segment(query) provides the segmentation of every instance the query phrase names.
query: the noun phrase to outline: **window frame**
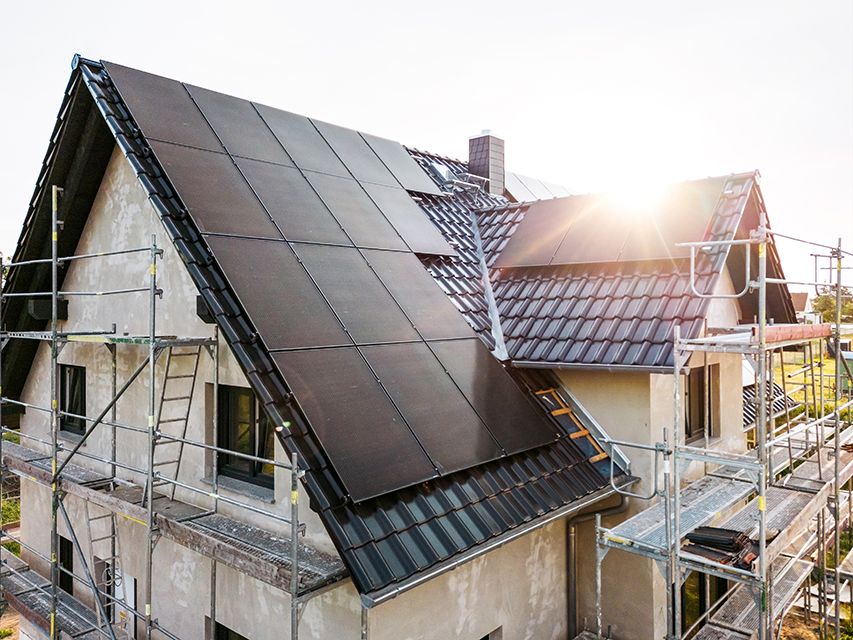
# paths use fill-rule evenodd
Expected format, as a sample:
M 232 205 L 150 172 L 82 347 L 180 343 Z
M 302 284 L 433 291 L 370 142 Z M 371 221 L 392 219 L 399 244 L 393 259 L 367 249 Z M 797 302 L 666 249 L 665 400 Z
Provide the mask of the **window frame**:
M 263 458 L 267 457 L 260 449 L 273 430 L 272 424 L 258 401 L 256 396 L 250 388 L 230 385 L 219 385 L 219 392 L 217 412 L 217 447 L 246 454 L 234 446 L 238 436 L 235 432 L 235 425 L 238 420 L 239 407 L 235 406 L 240 395 L 248 396 L 250 401 L 249 409 L 250 439 L 249 447 L 252 455 Z M 263 470 L 264 464 L 219 451 L 217 455 L 217 474 L 226 477 L 274 490 L 274 469 L 268 472 Z M 269 459 L 274 459 L 274 438 L 273 449 L 269 454 Z
M 704 437 L 706 430 L 709 438 L 719 436 L 719 404 L 718 397 L 720 380 L 720 366 L 717 362 L 709 364 L 691 369 L 682 379 L 682 389 L 684 432 L 685 443 L 696 442 Z
M 60 431 L 66 434 L 71 434 L 75 436 L 84 436 L 87 424 L 85 419 L 68 416 L 62 414 L 70 413 L 82 416 L 86 416 L 86 404 L 87 400 L 86 385 L 86 366 L 66 364 L 59 364 L 59 389 Z M 79 375 L 81 379 L 78 383 L 79 385 L 81 407 L 72 407 L 69 395 L 72 391 L 69 387 L 69 379 L 70 375 Z
M 69 539 L 61 535 L 58 535 L 57 551 L 58 563 L 62 570 L 58 570 L 58 585 L 60 589 L 72 596 L 74 595 L 74 551 L 73 542 Z
M 232 630 L 219 622 L 214 621 L 214 640 L 249 640 L 249 639 Z

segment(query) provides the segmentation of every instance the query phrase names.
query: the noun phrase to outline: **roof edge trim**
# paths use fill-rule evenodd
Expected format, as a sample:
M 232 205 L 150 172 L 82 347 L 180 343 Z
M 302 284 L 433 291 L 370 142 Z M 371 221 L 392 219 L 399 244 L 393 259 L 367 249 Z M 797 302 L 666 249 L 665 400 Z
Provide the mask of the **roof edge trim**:
M 386 588 L 371 594 L 364 594 L 360 596 L 363 606 L 368 609 L 375 607 L 460 566 L 474 559 L 492 551 L 559 519 L 579 513 L 593 504 L 618 493 L 613 487 L 609 486 L 571 503 L 511 530 L 452 559 L 434 567 L 431 571 L 417 575 L 414 578 Z M 633 484 L 638 478 L 626 477 L 620 488 Z

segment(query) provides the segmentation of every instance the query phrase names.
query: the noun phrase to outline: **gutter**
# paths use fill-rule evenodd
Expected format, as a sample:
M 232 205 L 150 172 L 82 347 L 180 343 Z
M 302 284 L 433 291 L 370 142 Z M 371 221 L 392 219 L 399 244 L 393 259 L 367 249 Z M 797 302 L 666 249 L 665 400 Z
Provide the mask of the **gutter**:
M 510 360 L 511 366 L 518 368 L 545 369 L 582 370 L 594 370 L 608 372 L 664 373 L 672 374 L 672 366 L 645 366 L 612 364 L 608 365 L 589 363 L 577 363 L 555 362 Z
M 630 498 L 620 494 L 620 500 L 616 505 L 579 514 L 567 520 L 566 526 L 567 617 L 569 638 L 574 638 L 578 635 L 577 604 L 577 525 L 593 519 L 596 515 L 609 516 L 623 513 L 628 509 Z
M 386 587 L 374 593 L 360 595 L 362 605 L 368 609 L 375 607 L 460 566 L 478 557 L 482 556 L 550 523 L 567 516 L 574 515 L 599 501 L 618 493 L 615 489 L 609 486 L 580 500 L 564 506 L 548 514 L 512 529 L 481 545 L 473 548 L 455 558 L 440 564 L 427 572 L 416 576 L 397 585 Z M 621 486 L 632 484 L 638 479 L 629 476 Z

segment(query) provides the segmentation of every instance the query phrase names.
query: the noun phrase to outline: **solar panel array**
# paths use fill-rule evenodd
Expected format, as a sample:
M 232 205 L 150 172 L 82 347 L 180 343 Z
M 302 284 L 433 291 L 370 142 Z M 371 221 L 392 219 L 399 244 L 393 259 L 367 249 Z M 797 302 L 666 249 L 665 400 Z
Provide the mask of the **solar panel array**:
M 423 266 L 415 253 L 455 254 L 406 191 L 439 192 L 404 148 L 397 143 L 108 63 L 107 70 L 234 291 L 287 382 L 352 499 L 362 500 L 556 440 L 558 433 L 478 339 Z
M 652 260 L 689 257 L 689 249 L 675 246 L 678 242 L 701 241 L 722 194 L 725 178 L 711 178 L 673 185 L 661 193 L 657 200 L 642 207 L 605 195 L 585 195 L 538 201 L 530 204 L 521 222 L 494 265 L 498 267 L 523 267 L 613 262 L 633 260 Z

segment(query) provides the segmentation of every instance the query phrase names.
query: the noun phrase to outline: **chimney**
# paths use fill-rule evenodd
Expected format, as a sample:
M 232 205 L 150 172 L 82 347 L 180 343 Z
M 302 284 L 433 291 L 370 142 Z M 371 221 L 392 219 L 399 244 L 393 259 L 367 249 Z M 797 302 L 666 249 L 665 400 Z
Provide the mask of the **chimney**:
M 492 194 L 503 195 L 505 179 L 504 156 L 504 140 L 492 135 L 489 130 L 484 130 L 480 135 L 469 138 L 469 154 L 468 169 L 471 174 L 480 176 L 489 180 L 485 189 Z

